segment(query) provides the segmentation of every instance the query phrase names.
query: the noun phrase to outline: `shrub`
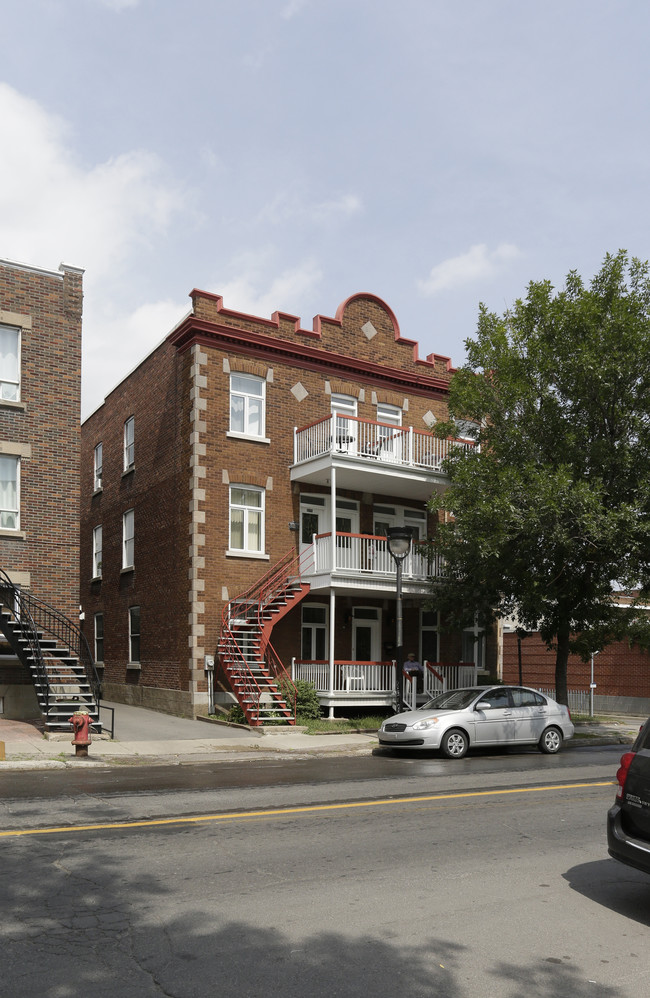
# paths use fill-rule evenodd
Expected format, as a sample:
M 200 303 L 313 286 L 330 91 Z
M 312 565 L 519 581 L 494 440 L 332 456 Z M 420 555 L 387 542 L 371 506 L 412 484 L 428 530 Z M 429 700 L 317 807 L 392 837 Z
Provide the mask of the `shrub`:
M 295 684 L 296 710 L 296 719 L 299 721 L 313 719 L 319 719 L 321 716 L 321 710 L 319 700 L 313 683 L 299 679 Z M 288 704 L 292 704 L 294 693 L 292 686 L 285 681 L 280 684 L 284 696 Z

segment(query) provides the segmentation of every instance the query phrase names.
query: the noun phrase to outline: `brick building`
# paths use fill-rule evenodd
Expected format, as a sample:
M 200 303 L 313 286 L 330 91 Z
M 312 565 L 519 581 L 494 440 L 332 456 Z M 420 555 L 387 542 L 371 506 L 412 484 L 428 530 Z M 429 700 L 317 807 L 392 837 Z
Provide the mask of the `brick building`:
M 62 265 L 57 273 L 0 260 L 0 567 L 15 586 L 46 601 L 74 620 L 78 618 L 80 409 L 82 302 L 82 270 Z M 0 700 L 5 717 L 36 717 L 40 712 L 29 673 L 4 643 L 0 648 Z
M 105 697 L 188 716 L 205 711 L 209 697 L 207 666 L 216 656 L 215 701 L 227 701 L 267 681 L 261 673 L 287 668 L 295 678 L 313 680 L 325 707 L 390 704 L 395 652 L 396 572 L 385 538 L 390 526 L 409 526 L 415 541 L 402 569 L 404 646 L 422 661 L 456 663 L 483 654 L 475 635 L 439 636 L 437 614 L 428 607 L 431 579 L 439 571 L 420 542 L 434 531 L 437 518 L 427 513 L 426 500 L 446 487 L 440 464 L 450 444 L 429 431 L 445 415 L 451 365 L 437 354 L 420 360 L 416 342 L 403 338 L 391 309 L 374 295 L 356 294 L 342 304 L 333 318 L 318 316 L 309 330 L 294 316 L 277 312 L 268 320 L 225 309 L 221 296 L 194 290 L 191 313 L 107 398 L 82 426 L 81 596 L 87 633 L 103 671 Z M 474 678 L 472 671 L 448 677 L 452 683 Z M 256 626 L 244 619 L 256 607 Z

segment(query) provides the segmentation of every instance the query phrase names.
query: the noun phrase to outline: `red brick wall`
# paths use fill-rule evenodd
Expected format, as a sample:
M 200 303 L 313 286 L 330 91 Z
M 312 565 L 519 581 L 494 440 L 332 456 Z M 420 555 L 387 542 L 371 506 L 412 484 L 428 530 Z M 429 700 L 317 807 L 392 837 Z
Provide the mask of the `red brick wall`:
M 594 674 L 598 696 L 650 697 L 650 655 L 638 648 L 630 648 L 627 642 L 617 642 L 604 649 L 594 660 Z M 555 651 L 548 651 L 537 633 L 521 641 L 522 657 L 522 676 L 524 685 L 546 688 L 553 688 L 555 684 Z M 503 678 L 506 683 L 519 683 L 517 640 L 516 634 L 508 633 L 504 635 Z M 584 663 L 576 656 L 570 656 L 568 668 L 568 689 L 573 690 L 588 690 L 590 681 L 590 663 Z
M 0 537 L 0 566 L 10 572 L 29 573 L 31 591 L 73 619 L 78 620 L 80 384 L 82 293 L 82 272 L 68 267 L 61 275 L 0 262 L 0 321 L 16 324 L 11 315 L 25 316 L 21 339 L 21 405 L 15 406 L 0 402 L 0 440 L 31 445 L 31 456 L 21 459 L 20 503 L 22 540 L 6 534 Z
M 81 592 L 85 617 L 84 629 L 92 648 L 94 613 L 104 612 L 104 678 L 106 682 L 153 686 L 176 690 L 187 689 L 187 477 L 179 415 L 183 392 L 183 366 L 172 347 L 164 343 L 109 395 L 105 403 L 84 422 L 82 456 L 82 539 L 80 561 Z M 129 669 L 128 612 L 131 606 L 141 606 L 141 671 Z M 134 571 L 122 571 L 122 516 L 129 509 L 135 510 Z M 135 419 L 135 468 L 123 473 L 124 422 L 132 415 Z M 100 523 L 103 529 L 103 560 L 101 581 L 92 582 L 92 531 Z M 94 447 L 101 441 L 103 445 L 103 490 L 93 493 Z

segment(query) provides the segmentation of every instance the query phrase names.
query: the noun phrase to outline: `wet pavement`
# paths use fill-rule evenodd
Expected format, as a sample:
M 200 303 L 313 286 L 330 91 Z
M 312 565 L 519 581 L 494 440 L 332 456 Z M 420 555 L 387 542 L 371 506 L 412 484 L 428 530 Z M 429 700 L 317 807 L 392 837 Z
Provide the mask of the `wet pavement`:
M 208 719 L 190 720 L 122 704 L 107 704 L 115 713 L 115 737 L 93 735 L 87 759 L 76 756 L 71 733 L 45 735 L 42 722 L 0 719 L 0 756 L 4 745 L 4 760 L 0 761 L 0 770 L 64 768 L 70 767 L 188 764 L 245 757 L 252 758 L 305 755 L 344 755 L 369 754 L 379 746 L 376 733 L 327 733 L 310 735 L 299 727 L 277 726 L 255 729 L 215 722 Z M 571 744 L 631 744 L 645 718 L 618 716 L 576 724 L 576 735 Z M 101 719 L 110 725 L 110 710 Z

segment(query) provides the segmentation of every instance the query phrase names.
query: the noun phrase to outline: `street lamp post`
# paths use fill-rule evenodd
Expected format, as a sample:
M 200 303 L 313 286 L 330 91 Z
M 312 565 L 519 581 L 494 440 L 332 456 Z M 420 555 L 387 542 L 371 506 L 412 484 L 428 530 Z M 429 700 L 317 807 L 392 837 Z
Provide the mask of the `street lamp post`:
M 395 676 L 395 713 L 401 711 L 402 701 L 401 681 L 403 666 L 403 632 L 402 609 L 402 565 L 404 560 L 410 552 L 412 536 L 410 527 L 393 527 L 387 529 L 387 537 L 388 549 L 396 565 L 396 653 Z

